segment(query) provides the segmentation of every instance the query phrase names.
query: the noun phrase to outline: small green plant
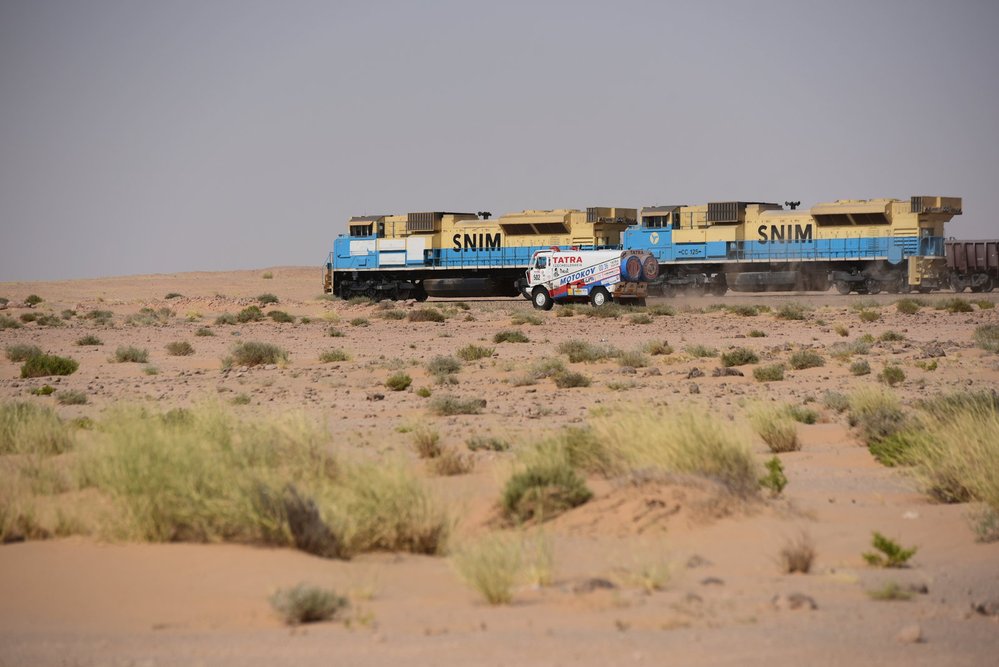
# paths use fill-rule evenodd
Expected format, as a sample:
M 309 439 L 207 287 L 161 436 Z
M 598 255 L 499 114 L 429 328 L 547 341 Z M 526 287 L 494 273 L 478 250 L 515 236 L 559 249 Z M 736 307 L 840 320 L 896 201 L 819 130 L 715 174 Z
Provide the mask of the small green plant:
M 945 310 L 951 313 L 960 313 L 973 312 L 974 309 L 970 303 L 964 299 L 957 297 L 953 297 L 940 302 L 934 307 L 938 310 Z
M 450 395 L 442 395 L 432 399 L 429 407 L 432 413 L 441 416 L 446 416 L 466 414 L 479 414 L 486 404 L 486 400 L 479 398 L 463 398 Z
M 169 300 L 180 298 L 184 297 L 183 296 L 182 294 L 175 292 L 170 292 L 165 295 L 164 299 Z
M 727 311 L 733 314 L 745 317 L 757 316 L 760 311 L 758 307 L 754 305 L 740 304 L 732 305 L 724 307 Z
M 867 590 L 867 594 L 871 599 L 881 601 L 907 601 L 911 599 L 913 595 L 912 591 L 904 589 L 900 584 L 894 581 L 886 581 L 880 588 Z
M 862 441 L 868 445 L 881 440 L 901 430 L 905 424 L 905 416 L 897 397 L 889 391 L 873 386 L 858 390 L 849 397 L 849 424 L 860 429 Z
M 429 467 L 434 474 L 441 476 L 453 476 L 467 474 L 473 470 L 475 465 L 475 460 L 473 456 L 469 454 L 463 454 L 452 447 L 442 447 L 439 455 L 431 459 Z
M 561 389 L 585 387 L 589 386 L 591 382 L 589 378 L 582 374 L 574 371 L 565 371 L 552 376 L 557 387 Z
M 393 391 L 402 391 L 408 388 L 412 383 L 412 378 L 407 374 L 403 372 L 397 372 L 390 376 L 385 383 L 386 387 Z
M 513 315 L 511 318 L 511 325 L 518 326 L 524 325 L 526 324 L 536 326 L 542 324 L 543 320 L 538 316 L 532 313 L 519 313 Z
M 420 459 L 429 459 L 434 458 L 440 455 L 442 448 L 440 442 L 440 434 L 435 430 L 423 427 L 415 429 L 412 433 L 412 441 L 414 450 Z
M 33 312 L 23 313 L 19 316 L 20 321 L 26 324 L 29 323 L 34 322 L 38 319 L 39 315 Z
M 464 581 L 482 595 L 487 602 L 492 605 L 508 604 L 512 601 L 514 585 L 518 582 L 522 567 L 522 547 L 519 541 L 510 536 L 493 534 L 467 545 L 457 551 L 453 557 L 453 564 L 458 573 Z
M 972 303 L 978 306 L 980 310 L 991 310 L 995 308 L 995 302 L 985 299 L 980 299 L 978 300 L 973 300 Z
M 882 333 L 879 337 L 879 341 L 884 342 L 896 342 L 905 340 L 905 336 L 900 333 L 896 332 L 892 330 L 889 330 Z
M 120 346 L 116 349 L 113 360 L 118 363 L 148 363 L 148 350 L 130 346 Z
M 551 518 L 567 510 L 587 502 L 593 496 L 584 481 L 565 459 L 549 457 L 529 463 L 524 469 L 513 474 L 506 483 L 501 499 L 501 506 L 504 516 L 515 523 L 521 523 L 534 519 L 541 520 Z
M 194 348 L 188 341 L 176 341 L 167 344 L 166 349 L 169 355 L 174 356 L 189 356 L 194 354 Z
M 251 395 L 244 393 L 241 393 L 234 395 L 230 402 L 234 405 L 240 406 L 245 405 L 249 405 L 251 402 Z
M 25 361 L 31 357 L 42 355 L 43 353 L 42 349 L 37 346 L 28 344 L 16 344 L 5 347 L 5 353 L 8 360 L 12 362 L 19 363 Z
M 402 320 L 407 318 L 407 313 L 400 309 L 383 310 L 379 316 L 387 320 L 392 320 L 397 321 Z
M 529 342 L 529 338 L 525 334 L 518 330 L 503 330 L 495 334 L 493 338 L 493 343 L 525 343 Z
M 284 311 L 278 310 L 272 310 L 267 313 L 267 316 L 277 323 L 294 323 L 295 318 Z
M 674 351 L 673 347 L 666 341 L 660 341 L 651 341 L 646 344 L 644 349 L 649 355 L 656 356 L 663 356 L 672 354 Z
M 790 302 L 782 305 L 776 310 L 774 315 L 777 319 L 788 320 L 805 320 L 809 309 L 805 305 L 794 302 Z
M 416 395 L 423 398 L 429 398 L 432 394 L 432 390 L 428 387 L 423 386 L 419 388 L 415 391 Z
M 25 298 L 24 302 L 28 307 L 33 307 L 44 301 L 41 297 L 36 294 L 30 294 Z
M 874 551 L 862 553 L 864 559 L 870 566 L 886 568 L 899 568 L 906 567 L 908 562 L 917 551 L 917 547 L 904 548 L 896 542 L 876 531 L 872 535 L 872 544 Z
M 725 367 L 731 367 L 759 363 L 759 356 L 753 351 L 747 348 L 735 348 L 721 355 L 721 364 Z
M 443 355 L 439 355 L 432 358 L 426 365 L 428 372 L 438 378 L 454 375 L 460 371 L 462 367 L 461 361 L 453 357 Z
M 278 296 L 270 293 L 265 293 L 258 296 L 257 300 L 260 305 L 263 306 L 270 304 L 275 304 L 279 302 Z
M 976 327 L 974 335 L 975 341 L 980 348 L 993 353 L 999 353 L 999 324 L 985 324 Z
M 143 368 L 143 372 L 145 375 L 154 376 L 159 374 L 159 369 L 155 366 L 151 365 L 147 365 Z
M 632 314 L 629 318 L 629 320 L 632 324 L 639 325 L 645 325 L 653 323 L 653 318 L 646 313 L 640 313 L 636 314 Z
M 413 322 L 434 322 L 438 323 L 443 322 L 447 319 L 441 311 L 434 308 L 419 308 L 409 312 L 407 316 L 408 321 Z
M 865 309 L 858 312 L 858 316 L 861 321 L 869 323 L 879 320 L 881 316 L 879 312 L 872 310 Z
M 263 312 L 259 307 L 251 305 L 241 310 L 236 316 L 236 320 L 240 323 L 244 323 L 255 322 L 263 320 L 264 316 Z
M 685 352 L 691 356 L 697 358 L 705 358 L 716 357 L 719 353 L 717 349 L 698 344 L 686 346 Z
M 21 367 L 21 378 L 29 378 L 51 376 L 61 376 L 70 375 L 76 371 L 79 366 L 78 362 L 72 359 L 55 355 L 43 354 L 27 358 Z
M 814 544 L 808 533 L 802 532 L 798 537 L 787 541 L 779 553 L 778 558 L 779 566 L 782 573 L 789 574 L 799 573 L 808 574 L 811 570 L 816 554 Z
M 562 342 L 558 345 L 557 349 L 558 353 L 567 355 L 571 363 L 588 362 L 594 362 L 619 356 L 621 351 L 608 346 L 600 346 L 581 340 L 571 340 Z
M 41 396 L 47 396 L 51 395 L 56 391 L 55 388 L 47 384 L 33 389 L 29 391 L 32 395 Z
M 328 336 L 336 338 L 341 337 L 345 337 L 345 333 L 339 329 L 334 327 L 330 327 L 327 331 Z
M 39 326 L 54 327 L 60 327 L 64 326 L 64 320 L 57 316 L 50 314 L 44 314 L 37 317 L 36 321 Z
M 215 318 L 214 323 L 217 325 L 234 325 L 238 323 L 237 317 L 230 313 L 223 313 Z
M 455 354 L 464 361 L 469 362 L 491 357 L 495 353 L 495 348 L 479 346 L 473 344 L 469 344 L 459 349 Z
M 650 363 L 649 359 L 643 352 L 636 350 L 634 351 L 627 351 L 621 352 L 617 359 L 618 365 L 623 367 L 640 368 L 647 367 Z
M 466 441 L 466 445 L 470 451 L 486 451 L 503 452 L 510 450 L 510 444 L 503 440 L 495 437 L 483 436 L 476 435 L 471 437 Z
M 322 352 L 319 356 L 320 363 L 332 363 L 349 361 L 351 357 L 347 351 L 337 348 L 333 348 Z
M 789 482 L 784 472 L 782 464 L 780 460 L 777 456 L 773 456 L 765 462 L 766 474 L 760 478 L 759 483 L 761 487 L 770 491 L 771 495 L 775 497 L 780 495 Z
M 849 335 L 849 331 L 847 327 L 843 325 L 839 324 L 834 327 L 834 331 L 841 337 L 846 337 Z
M 2 402 L 0 406 L 0 454 L 24 454 L 55 455 L 70 451 L 73 441 L 65 424 L 51 408 L 28 402 Z
M 747 336 L 751 338 L 758 338 L 767 337 L 766 333 L 762 331 L 757 329 L 753 329 L 748 332 Z
M 675 309 L 671 306 L 663 304 L 658 304 L 647 307 L 646 312 L 654 317 L 673 316 L 675 315 Z
M 55 394 L 56 401 L 61 405 L 85 405 L 88 401 L 87 396 L 85 392 L 77 390 L 61 390 Z
M 937 370 L 938 366 L 938 362 L 934 359 L 930 360 L 918 360 L 914 362 L 915 366 L 925 371 L 930 372 Z
M 756 381 L 761 382 L 769 382 L 782 381 L 784 378 L 784 366 L 781 364 L 771 364 L 773 365 L 760 366 L 753 369 L 753 376 Z
M 905 373 L 900 367 L 892 365 L 886 365 L 878 376 L 878 379 L 882 382 L 893 387 L 905 380 Z
M 804 349 L 793 353 L 789 359 L 789 364 L 793 369 L 798 370 L 824 366 L 825 362 L 824 358 L 818 353 L 813 350 Z
M 76 341 L 76 345 L 81 346 L 98 346 L 103 345 L 103 341 L 97 336 L 92 334 L 88 334 L 77 339 Z
M 250 341 L 238 343 L 233 347 L 230 356 L 223 360 L 223 368 L 229 368 L 236 366 L 246 366 L 251 367 L 260 365 L 284 363 L 288 361 L 288 352 L 273 344 Z
M 194 335 L 200 337 L 211 337 L 216 335 L 210 328 L 204 327 L 200 327 L 195 331 Z
M 264 279 L 269 280 L 274 278 L 274 274 L 272 272 L 268 271 L 263 273 L 262 272 L 261 278 Z
M 800 450 L 801 445 L 797 435 L 795 421 L 784 407 L 769 405 L 758 405 L 749 412 L 750 421 L 755 431 L 764 440 L 772 453 L 780 453 Z
M 348 298 L 348 304 L 353 305 L 361 305 L 365 306 L 370 305 L 374 303 L 373 299 L 367 296 L 360 295 L 356 295 Z
M 871 370 L 870 363 L 866 360 L 861 359 L 853 362 L 849 368 L 851 374 L 855 376 L 861 376 L 870 374 Z
M 4 315 L 0 315 L 0 330 L 13 329 L 19 329 L 23 327 L 18 321 Z
M 834 411 L 840 413 L 847 411 L 850 406 L 849 397 L 844 393 L 828 390 L 823 394 L 822 403 L 826 408 Z
M 349 323 L 351 326 L 358 327 L 366 327 L 370 325 L 369 319 L 362 317 L 358 317 L 350 320 Z
M 921 307 L 919 302 L 911 298 L 904 298 L 897 301 L 895 304 L 897 312 L 910 315 L 918 313 Z
M 282 589 L 276 592 L 270 599 L 270 604 L 287 625 L 296 626 L 301 624 L 319 622 L 331 620 L 342 610 L 348 606 L 348 601 L 344 598 L 336 595 L 334 591 L 304 584 L 304 583 L 289 589 Z

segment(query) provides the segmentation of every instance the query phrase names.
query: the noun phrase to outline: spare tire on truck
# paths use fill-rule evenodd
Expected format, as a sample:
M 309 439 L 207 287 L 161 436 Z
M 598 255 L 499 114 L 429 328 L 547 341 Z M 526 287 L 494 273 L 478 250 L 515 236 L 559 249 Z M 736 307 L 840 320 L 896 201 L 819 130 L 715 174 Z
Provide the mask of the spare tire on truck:
M 621 260 L 621 276 L 625 281 L 636 282 L 642 279 L 643 266 L 641 259 L 635 255 L 628 255 Z

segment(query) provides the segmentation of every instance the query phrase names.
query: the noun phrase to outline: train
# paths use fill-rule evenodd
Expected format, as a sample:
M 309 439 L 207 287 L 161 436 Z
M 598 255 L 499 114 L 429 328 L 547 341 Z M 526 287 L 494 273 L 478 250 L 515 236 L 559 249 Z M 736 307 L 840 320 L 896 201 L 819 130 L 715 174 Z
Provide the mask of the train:
M 348 232 L 337 237 L 323 267 L 323 290 L 343 298 L 406 299 L 424 300 L 429 296 L 529 296 L 524 273 L 536 251 L 544 249 L 581 250 L 613 249 L 647 251 L 659 262 L 659 274 L 649 293 L 722 295 L 730 290 L 739 292 L 825 290 L 834 287 L 839 293 L 924 292 L 960 285 L 983 291 L 999 282 L 999 275 L 986 281 L 973 269 L 958 276 L 948 254 L 944 226 L 963 211 L 961 197 L 914 196 L 907 199 L 838 200 L 801 210 L 798 202 L 723 201 L 698 205 L 658 205 L 641 208 L 597 207 L 582 209 L 525 210 L 493 218 L 491 212 L 420 212 L 397 215 L 369 215 L 350 218 Z

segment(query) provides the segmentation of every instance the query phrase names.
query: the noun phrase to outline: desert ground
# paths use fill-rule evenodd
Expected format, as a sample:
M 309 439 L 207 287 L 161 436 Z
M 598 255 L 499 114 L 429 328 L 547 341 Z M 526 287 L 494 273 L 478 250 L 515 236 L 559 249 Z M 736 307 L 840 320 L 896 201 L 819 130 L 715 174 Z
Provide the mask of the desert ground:
M 974 523 L 980 502 L 943 503 L 934 498 L 911 466 L 879 463 L 843 401 L 864 388 L 892 393 L 907 414 L 931 396 L 999 390 L 999 355 L 976 344 L 976 330 L 999 323 L 995 295 L 962 294 L 962 307 L 943 307 L 954 293 L 920 294 L 918 312 L 899 312 L 899 295 L 757 294 L 650 300 L 648 308 L 591 316 L 589 305 L 538 312 L 525 299 L 431 299 L 425 303 L 351 303 L 323 298 L 319 268 L 280 267 L 250 271 L 138 276 L 52 282 L 0 283 L 1 316 L 19 324 L 0 329 L 2 347 L 33 346 L 80 363 L 70 375 L 22 378 L 22 362 L 0 358 L 0 404 L 25 402 L 53 409 L 73 433 L 73 450 L 40 459 L 0 451 L 0 512 L 7 523 L 0 551 L 0 665 L 438 665 L 766 665 L 781 664 L 994 665 L 999 655 L 999 542 L 985 539 Z M 120 501 L 72 478 L 73 457 L 102 438 L 102 422 L 123 405 L 144 407 L 150 415 L 217 404 L 238 422 L 298 416 L 323 433 L 322 448 L 336 460 L 402 466 L 447 514 L 450 533 L 434 554 L 374 549 L 326 559 L 288 545 L 212 537 L 145 539 L 114 527 Z M 504 487 L 530 454 L 568 428 L 614 429 L 616 414 L 694 414 L 745 441 L 759 470 L 776 455 L 787 487 L 730 493 L 711 477 L 640 469 L 578 469 L 593 497 L 551 516 L 512 521 L 499 506 Z M 545 576 L 520 571 L 504 604 L 490 604 L 460 574 L 457 555 L 495 536 L 548 546 Z M 333 589 L 349 603 L 330 621 L 288 626 L 271 606 L 272 594 L 300 583 Z M 813 413 L 792 426 L 797 446 L 775 455 L 749 418 L 754 408 L 787 405 Z M 876 531 L 916 551 L 901 567 L 879 567 L 864 560 Z M 258 366 L 222 361 L 246 341 L 275 344 L 287 358 Z M 445 471 L 414 450 L 415 437 L 429 430 L 460 463 Z M 786 571 L 780 551 L 802 539 L 815 551 L 807 573 Z M 432 361 L 472 345 L 488 349 L 450 373 L 435 372 Z M 484 400 L 475 414 L 441 414 L 433 406 L 442 396 Z M 558 347 L 577 340 L 610 352 L 593 361 L 573 361 Z M 722 375 L 722 354 L 740 348 L 756 356 Z M 791 358 L 804 350 L 816 353 L 823 365 L 796 369 Z M 753 369 L 783 364 L 783 380 L 758 381 Z M 225 324 L 226 318 L 256 304 L 263 319 Z M 145 362 L 115 361 L 118 348 L 146 350 Z M 520 331 L 528 342 L 493 342 L 503 331 Z M 412 382 L 397 392 L 385 384 L 396 373 Z M 189 342 L 192 354 L 171 355 L 167 344 Z M 559 386 L 555 380 L 573 372 L 582 386 Z M 635 438 L 669 439 L 652 425 Z M 434 309 L 443 322 L 408 315 Z M 275 309 L 292 316 L 289 323 L 270 318 Z M 99 344 L 76 344 L 90 334 Z M 869 374 L 851 366 L 868 361 Z M 781 318 L 782 307 L 801 317 Z

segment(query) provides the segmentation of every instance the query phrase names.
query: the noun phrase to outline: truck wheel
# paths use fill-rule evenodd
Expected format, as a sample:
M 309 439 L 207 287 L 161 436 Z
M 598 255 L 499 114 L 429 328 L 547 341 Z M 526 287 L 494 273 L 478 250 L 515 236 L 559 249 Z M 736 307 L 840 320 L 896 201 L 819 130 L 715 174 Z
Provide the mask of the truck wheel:
M 846 281 L 836 281 L 835 286 L 838 293 L 842 295 L 846 295 L 850 293 L 852 289 L 852 287 L 850 283 Z
M 604 287 L 598 287 L 593 290 L 590 295 L 591 306 L 598 307 L 602 306 L 611 301 L 610 295 Z
M 546 311 L 552 308 L 554 303 L 547 290 L 543 286 L 537 286 L 534 290 L 532 297 L 532 302 L 535 309 L 545 310 Z

